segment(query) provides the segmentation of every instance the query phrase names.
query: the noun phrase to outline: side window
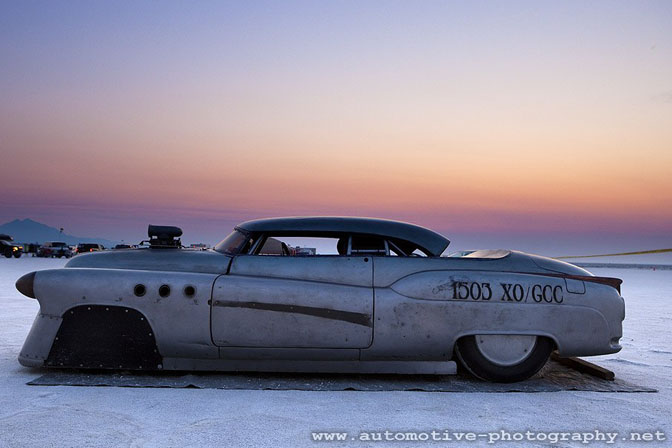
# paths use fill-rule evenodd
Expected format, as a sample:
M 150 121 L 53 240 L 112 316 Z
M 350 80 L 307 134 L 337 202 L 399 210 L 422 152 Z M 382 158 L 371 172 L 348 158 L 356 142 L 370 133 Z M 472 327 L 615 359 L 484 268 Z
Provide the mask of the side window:
M 400 257 L 405 256 L 405 254 L 395 245 L 391 242 L 387 240 L 388 247 L 388 251 L 387 256 Z
M 367 235 L 352 235 L 351 254 L 354 255 L 377 255 L 384 256 L 388 254 L 387 241 L 380 237 Z
M 272 235 L 267 237 L 261 242 L 261 246 L 256 252 L 257 255 L 271 256 L 298 256 L 305 257 L 327 255 L 346 255 L 347 252 L 348 236 L 338 237 L 288 236 Z
M 287 244 L 281 241 L 276 238 L 268 237 L 264 242 L 257 255 L 283 255 L 283 250 Z
M 427 252 L 419 247 L 414 243 L 408 241 L 397 239 L 391 239 L 387 241 L 389 251 L 387 256 L 412 257 L 426 257 L 430 255 Z
M 410 255 L 414 257 L 427 257 L 427 254 L 421 250 L 419 249 L 415 249 Z
M 240 250 L 240 254 L 245 254 L 249 252 L 252 247 L 253 247 L 257 240 L 257 238 L 255 237 L 251 237 L 247 239 L 247 240 Z

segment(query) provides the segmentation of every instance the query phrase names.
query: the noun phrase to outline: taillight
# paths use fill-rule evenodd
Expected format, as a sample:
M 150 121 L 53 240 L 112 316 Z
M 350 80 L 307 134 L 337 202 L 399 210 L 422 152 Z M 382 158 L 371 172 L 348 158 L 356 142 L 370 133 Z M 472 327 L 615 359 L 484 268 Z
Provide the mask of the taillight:
M 569 275 L 565 275 L 565 278 L 568 278 L 607 285 L 612 287 L 617 290 L 620 295 L 621 289 L 622 280 L 617 278 L 605 277 L 591 276 Z

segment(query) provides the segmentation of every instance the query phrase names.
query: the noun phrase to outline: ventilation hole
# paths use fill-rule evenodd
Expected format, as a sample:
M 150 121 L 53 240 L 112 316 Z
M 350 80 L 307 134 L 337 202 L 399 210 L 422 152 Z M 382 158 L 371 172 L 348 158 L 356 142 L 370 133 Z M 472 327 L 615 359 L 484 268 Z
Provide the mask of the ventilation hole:
M 142 284 L 137 284 L 134 288 L 134 294 L 138 297 L 144 296 L 146 292 L 146 287 Z
M 196 292 L 194 287 L 190 285 L 189 285 L 184 288 L 184 293 L 187 297 L 191 297 L 195 295 L 195 291 Z
M 165 285 L 160 286 L 159 291 L 159 295 L 162 297 L 166 297 L 170 295 L 170 287 L 171 286 L 163 284 Z

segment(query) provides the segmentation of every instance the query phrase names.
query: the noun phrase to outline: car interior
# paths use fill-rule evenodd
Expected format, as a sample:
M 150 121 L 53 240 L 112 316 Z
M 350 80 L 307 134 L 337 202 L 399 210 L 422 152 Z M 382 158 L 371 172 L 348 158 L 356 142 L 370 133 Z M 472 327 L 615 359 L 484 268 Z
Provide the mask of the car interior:
M 250 238 L 240 252 L 255 255 L 286 256 L 319 256 L 323 255 L 356 256 L 399 256 L 426 257 L 427 255 L 422 249 L 411 243 L 403 241 L 387 239 L 377 235 L 358 234 L 326 235 L 296 235 L 268 234 Z

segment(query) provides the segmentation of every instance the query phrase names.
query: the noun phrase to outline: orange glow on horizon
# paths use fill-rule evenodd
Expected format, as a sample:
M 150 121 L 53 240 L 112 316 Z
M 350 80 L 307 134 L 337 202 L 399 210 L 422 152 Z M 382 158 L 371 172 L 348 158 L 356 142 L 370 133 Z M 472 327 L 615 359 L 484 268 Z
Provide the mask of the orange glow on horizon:
M 302 9 L 288 15 L 277 5 L 260 10 L 226 4 L 193 13 L 200 20 L 182 23 L 180 11 L 153 7 L 141 24 L 135 10 L 120 11 L 135 20 L 122 20 L 115 14 L 83 14 L 83 7 L 64 18 L 63 11 L 45 7 L 20 15 L 3 30 L 7 69 L 0 74 L 0 132 L 3 161 L 16 168 L 4 171 L 0 181 L 4 219 L 41 214 L 114 221 L 120 216 L 189 216 L 196 220 L 303 214 L 361 214 L 404 219 L 429 225 L 502 231 L 618 228 L 645 235 L 654 229 L 672 229 L 672 122 L 670 9 L 598 4 L 584 5 L 580 13 L 567 13 L 573 6 L 534 5 L 513 15 L 507 7 L 476 8 L 466 4 L 389 5 L 389 17 L 366 5 L 357 11 L 324 4 L 308 18 Z M 35 15 L 44 22 L 38 33 L 30 25 Z M 185 26 L 152 28 L 163 20 Z

